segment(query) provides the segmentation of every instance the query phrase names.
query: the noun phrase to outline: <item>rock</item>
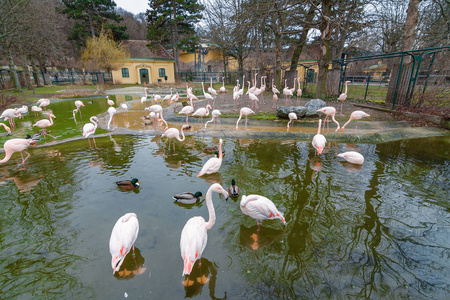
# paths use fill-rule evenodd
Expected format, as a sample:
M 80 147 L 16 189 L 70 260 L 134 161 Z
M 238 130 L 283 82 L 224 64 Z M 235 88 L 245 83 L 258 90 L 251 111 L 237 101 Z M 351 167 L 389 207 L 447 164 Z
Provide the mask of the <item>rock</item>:
M 311 100 L 307 102 L 305 106 L 280 106 L 276 108 L 276 114 L 278 118 L 283 119 L 288 119 L 288 115 L 292 112 L 296 113 L 299 118 L 305 117 L 318 116 L 317 109 L 321 108 L 326 106 L 326 104 L 323 100 L 319 99 L 311 99 Z

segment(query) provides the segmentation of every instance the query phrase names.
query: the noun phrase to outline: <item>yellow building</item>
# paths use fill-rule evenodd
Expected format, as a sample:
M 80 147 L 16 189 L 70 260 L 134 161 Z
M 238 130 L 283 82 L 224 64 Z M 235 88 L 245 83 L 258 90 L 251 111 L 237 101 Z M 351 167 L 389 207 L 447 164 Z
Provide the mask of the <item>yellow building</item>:
M 175 83 L 174 64 L 175 62 L 172 56 L 160 45 L 155 49 L 146 46 L 150 43 L 145 40 L 128 40 L 123 42 L 118 46 L 129 51 L 130 58 L 123 61 L 120 67 L 116 70 L 112 70 L 113 82 L 115 84 L 154 84 L 159 82 L 166 83 Z
M 380 80 L 387 75 L 388 76 L 387 64 L 383 64 L 382 61 L 377 61 L 379 62 L 376 65 L 372 65 L 362 70 L 364 71 L 365 75 L 369 75 L 374 79 L 380 79 Z
M 210 43 L 204 42 L 205 43 L 200 43 L 194 53 L 180 52 L 179 58 L 180 60 L 180 72 L 223 72 L 223 58 L 222 51 L 219 47 L 215 45 Z M 237 62 L 234 58 L 230 57 L 226 57 L 228 63 L 227 68 L 228 71 L 233 71 L 237 70 L 238 66 Z

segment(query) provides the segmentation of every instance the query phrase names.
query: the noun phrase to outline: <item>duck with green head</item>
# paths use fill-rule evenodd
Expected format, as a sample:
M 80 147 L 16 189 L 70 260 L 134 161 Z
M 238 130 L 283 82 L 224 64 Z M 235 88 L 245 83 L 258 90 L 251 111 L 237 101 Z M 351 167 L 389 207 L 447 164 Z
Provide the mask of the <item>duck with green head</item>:
M 238 197 L 240 193 L 240 189 L 236 184 L 236 183 L 235 179 L 232 179 L 231 184 L 228 188 L 228 192 L 229 196 L 233 198 L 237 198 Z
M 136 188 L 140 186 L 140 181 L 136 178 L 132 178 L 134 179 L 128 180 L 117 181 L 116 184 L 123 189 L 132 189 Z
M 172 197 L 173 199 L 181 204 L 193 204 L 199 201 L 201 196 L 203 199 L 204 197 L 200 191 L 199 191 L 195 193 L 189 192 L 180 193 Z

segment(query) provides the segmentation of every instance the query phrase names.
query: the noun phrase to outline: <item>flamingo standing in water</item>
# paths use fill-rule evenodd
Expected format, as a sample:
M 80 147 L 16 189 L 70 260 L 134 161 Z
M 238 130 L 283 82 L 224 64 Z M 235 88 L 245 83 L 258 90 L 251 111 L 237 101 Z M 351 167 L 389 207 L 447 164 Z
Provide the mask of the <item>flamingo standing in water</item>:
M 201 170 L 197 176 L 198 177 L 202 176 L 206 174 L 212 174 L 218 172 L 221 166 L 223 158 L 222 147 L 223 140 L 221 139 L 220 138 L 219 143 L 218 157 L 213 157 L 208 160 L 203 166 Z
M 141 97 L 141 101 L 140 101 L 143 105 L 147 100 L 147 95 L 148 97 L 147 90 L 149 88 L 144 88 L 144 92 L 145 96 Z
M 109 118 L 108 122 L 107 129 L 110 129 L 110 126 L 112 119 L 113 121 L 114 115 L 116 112 L 116 108 L 115 108 L 111 106 L 111 107 L 108 108 L 107 113 L 109 114 Z
M 119 270 L 126 256 L 132 248 L 134 254 L 134 244 L 137 238 L 139 231 L 139 224 L 136 213 L 128 213 L 123 216 L 119 218 L 113 228 L 110 239 L 109 244 L 110 253 L 112 257 L 111 264 L 113 270 L 113 274 Z
M 110 106 L 114 106 L 115 104 L 113 100 L 109 99 L 108 95 L 107 97 L 106 95 L 107 104 Z
M 146 107 L 145 110 L 148 110 L 152 112 L 158 113 L 162 121 L 165 123 L 166 127 L 165 129 L 169 128 L 167 123 L 163 117 L 163 110 L 162 106 L 156 104 L 149 107 Z
M 244 114 L 245 117 L 245 127 L 247 127 L 248 115 L 253 114 L 255 114 L 255 112 L 249 108 L 247 107 L 242 107 L 240 111 L 240 115 L 236 123 L 236 129 L 238 129 L 238 124 Z
M 214 122 L 214 125 L 216 120 L 221 114 L 221 113 L 218 109 L 214 109 L 211 113 L 212 119 L 206 122 L 205 125 L 205 130 L 206 130 L 208 123 L 213 122 Z
M 191 98 L 190 100 L 190 105 L 184 106 L 178 113 L 178 114 L 182 114 L 186 115 L 186 124 L 188 124 L 188 119 L 189 115 L 193 113 L 194 112 L 194 108 L 193 103 Z
M 337 158 L 338 157 L 344 158 L 347 162 L 354 164 L 362 165 L 364 161 L 364 159 L 363 155 L 357 152 L 353 151 L 348 151 L 346 152 L 337 154 Z
M 78 100 L 74 102 L 74 103 L 76 107 L 77 108 L 73 110 L 73 117 L 75 121 L 75 123 L 77 123 L 76 118 L 76 114 L 79 110 L 80 116 L 81 119 L 82 117 L 81 110 L 82 109 L 80 108 L 85 106 L 82 101 Z
M 182 138 L 180 138 L 180 132 L 178 129 L 174 128 L 169 128 L 165 130 L 161 137 L 167 137 L 169 141 L 169 151 L 170 149 L 170 142 L 172 139 L 176 139 L 181 142 L 185 140 L 185 136 L 183 130 L 185 129 L 189 129 L 190 127 L 189 125 L 185 124 L 183 126 L 182 124 L 181 130 Z M 174 145 L 174 151 L 175 149 L 175 143 Z
M 46 128 L 52 126 L 53 124 L 53 118 L 57 118 L 52 114 L 49 115 L 50 120 L 46 119 L 43 119 L 36 122 L 33 126 L 34 127 L 36 126 L 42 128 L 42 134 L 44 135 L 45 143 L 46 141 L 46 135 L 49 135 L 55 139 L 57 138 L 47 133 Z
M 358 123 L 358 120 L 362 119 L 364 117 L 370 117 L 370 115 L 362 111 L 357 110 L 352 112 L 350 117 L 348 121 L 343 125 L 342 130 L 343 132 L 344 130 L 344 129 L 352 120 L 356 120 L 355 132 L 356 132 Z
M 293 121 L 293 120 L 297 120 L 298 118 L 296 114 L 297 113 L 292 112 L 288 114 L 289 120 L 288 124 L 287 122 L 287 128 L 289 129 L 291 121 L 292 123 L 292 128 L 294 124 Z
M 43 107 L 44 109 L 50 104 L 50 100 L 48 99 L 42 99 L 38 100 L 37 104 L 39 104 L 39 107 Z
M 321 129 L 321 124 L 322 120 L 320 119 L 319 119 L 318 129 L 317 134 L 313 137 L 312 144 L 316 151 L 317 150 L 318 155 L 322 154 L 322 152 L 325 146 L 326 142 L 326 138 L 320 133 Z
M 212 109 L 211 105 L 208 104 L 207 106 L 203 108 L 203 107 L 198 109 L 194 112 L 192 116 L 198 116 L 202 119 L 200 120 L 203 121 L 203 117 L 209 115 L 209 109 Z
M 24 118 L 23 115 L 28 113 L 28 106 L 24 105 L 23 106 L 17 109 L 17 113 L 19 117 L 19 118 L 23 119 Z
M 207 223 L 204 218 L 199 216 L 193 217 L 187 221 L 181 233 L 180 244 L 181 256 L 183 260 L 184 264 L 182 276 L 190 274 L 196 261 L 200 259 L 207 243 L 207 231 L 211 229 L 214 226 L 216 218 L 214 207 L 212 200 L 212 192 L 223 194 L 225 198 L 228 198 L 228 194 L 219 183 L 211 185 L 206 194 L 206 203 L 209 215 L 209 219 Z
M 126 115 L 128 111 L 128 107 L 126 103 L 122 103 L 121 105 L 122 111 L 123 109 L 126 113 Z
M 335 132 L 339 130 L 340 129 L 340 125 L 338 121 L 335 120 L 336 109 L 335 108 L 330 106 L 326 106 L 317 110 L 317 112 L 321 112 L 325 114 L 326 116 L 324 122 L 324 126 L 325 128 L 325 123 L 327 123 L 327 127 L 329 128 L 329 117 L 331 116 L 333 122 L 337 124 L 337 128 L 336 128 Z
M 83 134 L 82 132 L 83 137 L 87 138 L 89 142 L 89 148 L 91 148 L 91 144 L 89 138 L 90 134 L 92 137 L 95 147 L 96 150 L 97 148 L 94 136 L 93 135 L 94 135 L 98 125 L 98 119 L 96 116 L 92 116 L 90 119 L 91 123 L 88 123 L 83 126 Z
M 13 153 L 18 152 L 20 152 L 22 157 L 22 164 L 24 165 L 26 160 L 29 158 L 30 154 L 24 150 L 27 150 L 29 146 L 35 146 L 36 142 L 31 139 L 22 139 L 18 138 L 16 139 L 11 139 L 6 141 L 3 146 L 5 152 L 5 156 L 1 161 L 0 159 L 0 163 L 4 163 L 8 161 L 11 157 Z M 23 152 L 24 152 L 28 155 L 27 156 L 24 160 L 23 156 Z
M 345 89 L 344 93 L 341 94 L 338 98 L 339 101 L 341 101 L 341 105 L 340 112 L 342 115 L 342 109 L 343 103 L 347 98 L 347 84 L 351 82 L 352 81 L 345 81 Z
M 241 198 L 240 207 L 242 212 L 247 215 L 257 220 L 258 230 L 259 231 L 262 220 L 267 219 L 280 219 L 286 226 L 286 222 L 282 213 L 278 210 L 273 202 L 269 199 L 263 196 L 257 195 L 243 195 Z

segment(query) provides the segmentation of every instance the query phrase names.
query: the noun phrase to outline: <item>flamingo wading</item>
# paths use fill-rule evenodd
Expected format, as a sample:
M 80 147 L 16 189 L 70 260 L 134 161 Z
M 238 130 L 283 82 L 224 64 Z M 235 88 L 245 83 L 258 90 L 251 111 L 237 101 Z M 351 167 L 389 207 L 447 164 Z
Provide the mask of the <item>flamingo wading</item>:
M 119 270 L 126 256 L 132 248 L 134 253 L 134 244 L 137 238 L 139 231 L 139 224 L 136 213 L 128 213 L 121 217 L 120 217 L 114 226 L 110 238 L 109 245 L 110 253 L 112 257 L 111 264 L 113 270 L 113 274 Z

